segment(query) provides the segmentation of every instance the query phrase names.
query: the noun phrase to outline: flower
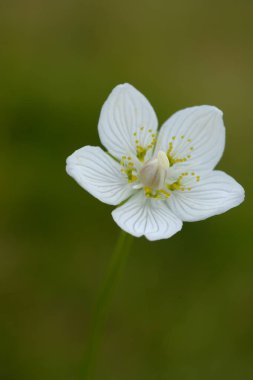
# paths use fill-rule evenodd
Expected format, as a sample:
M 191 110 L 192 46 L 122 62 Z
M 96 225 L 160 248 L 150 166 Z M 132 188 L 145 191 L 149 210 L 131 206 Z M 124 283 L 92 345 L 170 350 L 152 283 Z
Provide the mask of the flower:
M 101 142 L 108 152 L 104 152 L 100 147 L 86 146 L 74 152 L 67 160 L 67 173 L 71 176 L 87 191 L 104 203 L 118 206 L 112 213 L 113 220 L 125 231 L 137 237 L 144 236 L 150 240 L 157 240 L 171 237 L 182 228 L 183 221 L 191 222 L 205 219 L 224 212 L 240 204 L 244 199 L 244 189 L 233 178 L 221 171 L 213 170 L 223 154 L 225 143 L 225 130 L 222 118 L 222 113 L 217 107 L 204 105 L 187 108 L 176 113 L 166 121 L 158 132 L 158 123 L 156 115 L 148 100 L 139 91 L 129 84 L 123 84 L 115 87 L 104 104 L 100 116 L 98 130 Z

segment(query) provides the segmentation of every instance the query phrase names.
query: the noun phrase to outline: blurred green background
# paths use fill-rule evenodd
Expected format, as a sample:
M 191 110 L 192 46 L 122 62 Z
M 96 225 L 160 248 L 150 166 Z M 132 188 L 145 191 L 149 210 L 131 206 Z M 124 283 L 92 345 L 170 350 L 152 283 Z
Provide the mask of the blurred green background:
M 182 232 L 168 240 L 152 243 L 142 238 L 136 239 L 124 273 L 113 299 L 105 331 L 95 380 L 225 380 L 249 380 L 253 378 L 253 325 L 252 188 L 252 167 L 253 115 L 252 104 L 253 70 L 253 50 L 252 1 L 200 0 L 167 1 L 163 0 L 144 1 L 52 0 L 0 0 L 0 161 L 2 177 L 0 189 L 1 216 L 0 249 L 0 285 L 1 303 L 0 326 L 0 380 L 76 380 L 90 326 L 92 309 L 119 231 L 110 214 L 112 207 L 102 204 L 79 187 L 65 172 L 65 158 L 76 149 L 85 145 L 99 145 L 97 123 L 101 107 L 114 85 L 126 82 L 133 84 L 149 98 L 162 123 L 171 113 L 188 106 L 202 104 L 216 105 L 223 110 L 227 133 L 226 151 L 219 168 L 234 176 L 246 189 L 246 201 L 239 207 L 223 215 L 197 223 L 186 223 Z

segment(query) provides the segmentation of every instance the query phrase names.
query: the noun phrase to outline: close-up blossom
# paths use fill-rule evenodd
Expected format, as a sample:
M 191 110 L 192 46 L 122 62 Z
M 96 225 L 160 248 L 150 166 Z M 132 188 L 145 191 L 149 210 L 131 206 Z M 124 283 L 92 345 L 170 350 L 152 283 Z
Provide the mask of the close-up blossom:
M 112 212 L 112 217 L 121 229 L 137 237 L 144 236 L 150 240 L 167 239 L 182 229 L 182 223 L 202 220 L 225 212 L 241 203 L 244 198 L 244 191 L 241 185 L 229 175 L 214 168 L 222 157 L 225 145 L 225 131 L 222 112 L 217 107 L 206 105 L 190 107 L 177 112 L 170 117 L 158 132 L 158 122 L 156 114 L 146 97 L 130 84 L 123 84 L 115 87 L 104 104 L 99 118 L 98 129 L 100 140 L 106 151 L 96 146 L 85 146 L 75 151 L 67 160 L 67 173 L 77 181 L 80 186 L 104 203 L 117 206 Z

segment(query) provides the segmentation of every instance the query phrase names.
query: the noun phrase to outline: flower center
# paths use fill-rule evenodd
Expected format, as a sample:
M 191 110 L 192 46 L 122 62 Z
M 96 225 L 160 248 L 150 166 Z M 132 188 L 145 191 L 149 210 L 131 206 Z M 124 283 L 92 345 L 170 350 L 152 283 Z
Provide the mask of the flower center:
M 155 190 L 163 188 L 167 176 L 167 172 L 170 166 L 170 164 L 167 156 L 165 152 L 161 151 L 159 151 L 157 155 L 157 158 L 152 159 L 146 162 L 143 166 L 140 172 L 140 180 L 144 187 L 147 187 Z
M 137 158 L 144 164 L 139 170 L 138 161 L 136 167 L 136 163 L 131 156 L 122 156 L 120 163 L 121 165 L 121 172 L 127 176 L 128 183 L 133 185 L 133 189 L 137 190 L 143 188 L 144 193 L 147 198 L 162 200 L 168 199 L 174 191 L 179 192 L 191 191 L 194 176 L 197 183 L 200 181 L 200 176 L 195 174 L 195 172 L 183 172 L 175 164 L 185 163 L 191 156 L 190 152 L 194 150 L 194 147 L 189 144 L 193 141 L 182 135 L 177 145 L 177 154 L 174 150 L 174 143 L 176 139 L 174 135 L 169 143 L 167 151 L 159 151 L 156 157 L 144 162 L 147 153 L 152 151 L 156 141 L 155 134 L 151 134 L 153 139 L 150 145 L 136 145 Z M 186 144 L 182 144 L 184 139 Z M 135 144 L 139 143 L 138 139 Z M 137 132 L 133 134 L 136 136 Z M 149 132 L 152 133 L 151 129 Z M 143 127 L 140 130 L 142 131 Z

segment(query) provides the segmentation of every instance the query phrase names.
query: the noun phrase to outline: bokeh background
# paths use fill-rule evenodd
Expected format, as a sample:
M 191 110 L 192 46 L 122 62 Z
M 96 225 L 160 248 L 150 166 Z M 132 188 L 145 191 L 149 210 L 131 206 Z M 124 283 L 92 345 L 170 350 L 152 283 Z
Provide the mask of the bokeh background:
M 245 203 L 223 215 L 197 223 L 186 223 L 182 232 L 168 240 L 152 243 L 142 238 L 135 240 L 124 274 L 116 290 L 107 320 L 95 380 L 214 380 L 249 380 L 253 378 L 253 290 L 252 221 L 252 166 L 253 118 L 252 99 L 253 77 L 253 50 L 252 1 L 201 0 L 132 0 L 126 1 L 106 0 L 0 0 L 0 156 L 1 176 L 0 289 L 1 299 L 0 328 L 0 380 L 73 380 L 77 377 L 91 323 L 92 309 L 114 245 L 120 232 L 110 216 L 112 208 L 99 202 L 79 187 L 65 172 L 65 158 L 76 149 L 86 144 L 99 145 L 97 123 L 101 106 L 113 87 L 120 83 L 129 82 L 145 94 L 154 106 L 161 123 L 176 110 L 192 105 L 211 104 L 223 109 L 227 133 L 226 151 L 218 167 L 233 176 L 245 187 L 247 197 Z

